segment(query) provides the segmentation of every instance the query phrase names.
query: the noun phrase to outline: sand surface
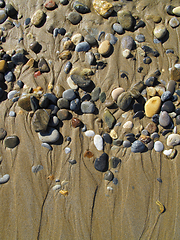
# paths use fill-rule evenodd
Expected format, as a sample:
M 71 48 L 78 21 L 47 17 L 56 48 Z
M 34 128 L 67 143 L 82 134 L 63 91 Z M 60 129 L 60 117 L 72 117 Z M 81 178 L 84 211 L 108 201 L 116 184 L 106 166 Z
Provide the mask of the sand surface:
M 104 152 L 96 150 L 92 138 L 86 138 L 80 128 L 72 128 L 70 120 L 65 121 L 59 129 L 63 137 L 63 144 L 53 145 L 52 151 L 42 147 L 37 134 L 34 130 L 31 121 L 32 115 L 25 111 L 19 112 L 22 108 L 8 99 L 1 102 L 0 107 L 0 126 L 6 130 L 8 135 L 16 134 L 20 140 L 20 144 L 14 149 L 7 149 L 2 140 L 0 144 L 0 153 L 3 158 L 0 168 L 0 174 L 10 174 L 10 179 L 7 183 L 0 186 L 0 239 L 9 240 L 60 240 L 102 240 L 106 239 L 119 240 L 156 239 L 161 240 L 180 239 L 180 214 L 179 210 L 180 198 L 179 188 L 180 182 L 179 176 L 180 172 L 179 154 L 172 160 L 166 158 L 162 153 L 158 153 L 153 150 L 143 153 L 132 153 L 130 147 L 126 150 L 122 147 L 112 150 L 108 143 L 104 145 L 104 150 L 110 157 L 115 156 L 120 158 L 121 162 L 116 169 L 111 169 L 118 181 L 117 185 L 104 180 L 104 174 L 94 169 L 94 160 Z M 111 99 L 111 93 L 113 89 L 120 86 L 126 90 L 158 69 L 162 72 L 159 79 L 163 79 L 167 84 L 170 78 L 168 69 L 173 66 L 179 55 L 179 45 L 180 27 L 173 29 L 169 26 L 168 22 L 171 16 L 166 13 L 165 6 L 171 4 L 178 7 L 179 1 L 161 1 L 141 0 L 139 1 L 112 1 L 113 5 L 121 4 L 123 8 L 131 11 L 133 16 L 137 16 L 145 22 L 146 26 L 134 32 L 127 31 L 122 35 L 115 34 L 118 40 L 114 47 L 114 51 L 109 58 L 101 58 L 108 63 L 105 68 L 97 71 L 91 78 L 95 85 L 101 87 L 101 91 L 106 93 L 107 99 Z M 97 38 L 100 31 L 112 33 L 112 24 L 117 21 L 117 17 L 113 16 L 105 19 L 95 13 L 92 6 L 92 1 L 83 0 L 91 8 L 91 13 L 84 14 L 81 23 L 73 26 L 66 18 L 69 12 L 73 11 L 71 0 L 68 5 L 64 6 L 57 1 L 58 8 L 52 11 L 46 10 L 43 5 L 45 1 L 39 0 L 24 1 L 20 0 L 12 1 L 19 14 L 20 13 L 24 16 L 20 19 L 14 21 L 21 24 L 20 28 L 15 27 L 6 31 L 7 35 L 6 42 L 1 44 L 6 52 L 20 46 L 28 51 L 27 57 L 37 60 L 41 57 L 51 61 L 49 73 L 45 73 L 35 79 L 33 75 L 36 69 L 32 68 L 21 72 L 17 80 L 21 80 L 26 84 L 33 88 L 41 86 L 45 92 L 50 92 L 47 85 L 51 82 L 55 88 L 59 83 L 68 90 L 67 77 L 63 70 L 65 62 L 59 59 L 56 52 L 62 50 L 61 37 L 59 34 L 55 39 L 47 30 L 48 24 L 52 24 L 56 27 L 64 27 L 67 32 L 87 34 L 93 34 Z M 122 58 L 121 40 L 123 36 L 128 35 L 134 37 L 142 32 L 146 38 L 145 44 L 159 51 L 160 55 L 158 58 L 152 57 L 152 62 L 149 66 L 142 63 L 143 58 L 136 50 L 132 51 L 137 60 Z M 95 103 L 100 113 L 79 115 L 73 113 L 73 117 L 78 117 L 90 129 L 94 130 L 97 135 L 107 132 L 106 124 L 98 119 L 103 115 L 105 107 L 99 100 Z M 146 20 L 147 14 L 153 14 L 161 17 L 169 32 L 169 38 L 164 44 L 153 44 L 153 31 L 155 24 L 152 20 Z M 124 138 L 124 131 L 121 126 L 128 120 L 132 120 L 134 124 L 133 133 L 138 133 L 140 124 L 145 127 L 150 120 L 146 117 L 140 120 L 132 119 L 133 111 L 128 111 L 126 119 L 122 117 L 123 110 L 118 109 L 112 110 L 117 121 L 123 123 L 114 128 L 120 138 Z M 32 15 L 37 9 L 43 9 L 47 16 L 45 24 L 40 28 L 33 26 L 25 29 L 24 20 Z M 90 67 L 85 61 L 85 54 L 73 52 L 71 60 L 73 67 Z M 69 182 L 62 188 L 68 191 L 68 196 L 64 196 L 51 188 L 55 185 L 55 178 Z M 42 46 L 42 50 L 37 55 L 30 50 L 28 45 L 33 41 L 27 36 L 31 33 Z M 70 154 L 65 154 L 64 149 L 68 144 L 65 140 L 69 135 L 72 140 L 69 146 L 71 150 Z M 34 175 L 32 171 L 32 166 L 40 164 L 45 168 Z M 156 203 L 157 199 L 165 206 L 166 210 L 163 214 L 159 214 L 159 209 Z M 84 158 L 83 154 L 87 149 L 93 152 L 94 158 Z M 9 117 L 9 110 L 18 113 L 15 118 Z M 72 166 L 67 160 L 75 159 L 78 163 Z M 167 55 L 165 51 L 170 48 L 176 53 Z M 121 78 L 122 71 L 126 73 L 129 78 Z M 13 89 L 13 84 L 8 84 L 7 92 Z M 143 66 L 142 74 L 137 72 L 137 68 Z M 166 139 L 161 135 L 160 140 L 166 145 Z M 54 175 L 54 180 L 46 179 L 50 175 Z M 157 178 L 162 178 L 162 183 L 157 182 Z M 20 36 L 25 39 L 18 43 Z M 108 190 L 107 186 L 111 186 L 114 190 Z M 84 91 L 79 90 L 81 97 Z M 176 150 L 180 150 L 179 146 L 176 146 Z M 139 42 L 138 46 L 145 45 Z M 92 50 L 97 53 L 97 48 Z

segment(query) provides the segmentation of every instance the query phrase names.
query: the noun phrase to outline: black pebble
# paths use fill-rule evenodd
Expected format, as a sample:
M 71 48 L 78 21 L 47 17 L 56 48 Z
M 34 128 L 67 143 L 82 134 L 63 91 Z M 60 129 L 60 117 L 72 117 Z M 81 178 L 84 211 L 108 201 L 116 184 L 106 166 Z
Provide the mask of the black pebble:
M 163 137 L 164 136 L 169 133 L 173 131 L 168 129 L 166 131 L 165 129 L 162 133 Z
M 19 80 L 18 79 L 17 84 L 20 88 L 23 88 L 24 84 L 21 80 Z
M 171 102 L 173 101 L 168 101 L 164 102 L 161 108 L 161 111 L 165 111 L 169 113 L 174 112 L 175 111 L 175 107 L 173 103 Z
M 171 101 L 174 102 L 178 100 L 178 99 L 177 95 L 173 95 Z
M 158 180 L 161 184 L 162 183 L 162 179 L 161 178 L 157 178 L 157 182 Z
M 112 139 L 110 135 L 108 133 L 104 133 L 103 136 L 104 141 L 109 144 L 113 143 L 112 142 Z
M 150 64 L 152 62 L 151 58 L 147 56 L 147 57 L 144 58 L 143 61 L 144 64 Z
M 175 111 L 177 115 L 180 115 L 180 108 L 177 108 Z
M 143 69 L 143 67 L 139 67 L 137 70 L 138 73 L 141 73 Z
M 59 28 L 58 30 L 58 34 L 65 35 L 66 31 L 64 28 Z
M 138 111 L 134 114 L 133 119 L 139 117 L 137 118 L 142 119 L 144 116 L 144 112 L 142 111 Z
M 156 114 L 152 116 L 152 121 L 157 124 L 159 124 L 159 114 Z
M 133 105 L 133 109 L 134 113 L 138 112 L 139 111 L 143 111 L 144 109 L 143 105 L 139 103 L 136 103 Z
M 8 61 L 10 61 L 11 60 L 11 56 L 7 54 L 4 54 L 3 56 L 3 60 Z
M 104 153 L 98 158 L 96 158 L 94 165 L 95 169 L 101 172 L 106 172 L 108 169 L 108 158 L 109 158 L 107 154 L 105 153 Z
M 69 160 L 69 163 L 73 165 L 77 163 L 77 161 L 75 160 Z

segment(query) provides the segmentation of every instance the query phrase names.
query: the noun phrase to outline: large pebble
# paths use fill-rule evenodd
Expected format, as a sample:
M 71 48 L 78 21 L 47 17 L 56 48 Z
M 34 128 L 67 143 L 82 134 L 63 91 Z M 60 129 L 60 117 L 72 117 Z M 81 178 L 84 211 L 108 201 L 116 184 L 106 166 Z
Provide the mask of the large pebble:
M 164 146 L 162 142 L 160 141 L 156 141 L 154 144 L 154 149 L 156 152 L 160 152 L 164 150 Z
M 177 16 L 179 17 L 180 15 L 180 6 L 173 8 L 172 12 Z
M 57 102 L 57 107 L 58 105 L 59 109 L 69 109 L 69 101 L 67 99 L 63 98 L 59 98 Z
M 113 128 L 114 125 L 116 121 L 115 117 L 113 116 L 109 110 L 105 110 L 104 114 L 103 115 L 104 120 L 110 129 Z
M 114 23 L 113 26 L 113 30 L 119 34 L 123 34 L 124 33 L 123 26 L 122 28 L 121 24 L 118 23 Z
M 180 135 L 178 134 L 170 134 L 167 139 L 167 146 L 175 146 L 179 144 L 180 142 Z
M 5 11 L 4 10 L 0 10 L 0 24 L 4 22 L 7 18 L 7 15 Z
M 169 113 L 174 112 L 175 111 L 175 107 L 172 101 L 165 101 L 162 106 L 161 109 L 161 111 L 165 111 Z
M 94 112 L 95 110 L 95 106 L 92 102 L 86 101 L 85 101 L 81 103 L 81 110 L 83 113 L 87 113 L 88 114 L 89 113 L 90 114 Z
M 109 158 L 107 154 L 105 153 L 103 153 L 100 157 L 96 159 L 94 165 L 95 169 L 101 172 L 106 172 L 108 169 L 108 163 L 109 165 L 108 161 L 108 157 Z
M 166 111 L 161 111 L 159 119 L 159 124 L 164 127 L 168 126 L 170 123 L 171 119 Z
M 70 12 L 68 16 L 68 20 L 74 25 L 77 25 L 82 19 L 82 17 L 79 13 L 75 12 Z
M 120 94 L 124 92 L 125 90 L 121 87 L 117 88 L 116 88 L 112 91 L 111 95 L 114 101 L 118 101 L 117 100 Z
M 4 141 L 5 146 L 9 148 L 13 148 L 17 146 L 19 143 L 19 138 L 15 135 L 11 135 L 13 136 L 7 136 Z
M 75 48 L 75 51 L 78 52 L 86 52 L 91 48 L 88 42 L 81 42 L 77 44 Z
M 98 134 L 94 136 L 94 144 L 98 151 L 102 151 L 103 149 L 103 138 L 99 135 Z
M 18 53 L 14 54 L 11 58 L 12 62 L 16 65 L 18 65 L 25 64 L 27 61 L 27 59 L 24 54 L 20 53 Z
M 167 30 L 165 26 L 162 24 L 160 24 L 156 26 L 154 30 L 154 36 L 159 39 L 163 39 L 161 38 L 165 37 L 166 33 L 167 35 Z
M 39 26 L 41 24 L 45 17 L 45 15 L 43 11 L 39 9 L 39 10 L 36 11 L 33 15 L 31 19 L 31 23 L 36 26 Z
M 169 91 L 165 91 L 161 96 L 161 101 L 163 102 L 168 100 L 172 98 L 172 93 Z
M 64 98 L 70 101 L 76 98 L 76 95 L 73 89 L 67 89 L 69 90 L 65 90 L 62 95 L 63 97 Z
M 72 36 L 71 40 L 74 44 L 75 45 L 76 45 L 81 42 L 82 42 L 84 38 L 83 38 L 82 34 L 78 33 L 76 33 L 76 34 Z
M 118 107 L 124 111 L 125 110 L 129 107 L 132 101 L 132 97 L 130 93 L 128 92 L 122 92 L 124 93 L 120 94 L 117 100 L 117 103 Z
M 151 98 L 146 102 L 145 107 L 145 113 L 147 117 L 151 117 L 155 114 L 159 112 L 161 105 L 161 98 L 157 96 Z
M 79 87 L 84 90 L 88 89 L 89 87 L 92 83 L 92 81 L 88 78 L 75 74 L 73 74 L 72 76 L 71 74 L 71 78 L 74 83 L 75 84 Z
M 35 131 L 38 132 L 42 131 L 46 131 L 49 121 L 50 117 L 50 112 L 51 112 L 48 108 L 47 110 L 43 109 L 38 109 L 34 114 L 32 119 L 32 123 Z
M 117 12 L 118 21 L 125 30 L 129 30 L 133 27 L 134 21 L 133 23 L 133 18 L 130 11 L 122 10 L 121 10 Z
M 93 3 L 93 7 L 98 14 L 105 18 L 109 17 L 110 15 L 113 11 L 113 5 L 109 2 L 105 0 L 94 0 Z
M 106 41 L 103 41 L 100 45 L 98 49 L 98 51 L 101 55 L 105 55 L 109 54 L 111 49 L 111 45 L 109 41 L 108 40 L 104 40 Z
M 129 35 L 124 37 L 123 37 L 121 41 L 121 44 L 123 49 L 127 49 L 131 50 L 134 49 L 135 45 L 134 39 L 130 36 Z
M 60 136 L 60 133 L 55 129 L 50 127 L 44 132 L 38 132 L 38 134 L 40 141 L 44 142 L 45 143 L 53 143 L 59 140 Z
M 145 150 L 145 146 L 141 141 L 137 140 L 133 142 L 131 146 L 131 151 L 135 153 L 139 152 L 143 152 Z

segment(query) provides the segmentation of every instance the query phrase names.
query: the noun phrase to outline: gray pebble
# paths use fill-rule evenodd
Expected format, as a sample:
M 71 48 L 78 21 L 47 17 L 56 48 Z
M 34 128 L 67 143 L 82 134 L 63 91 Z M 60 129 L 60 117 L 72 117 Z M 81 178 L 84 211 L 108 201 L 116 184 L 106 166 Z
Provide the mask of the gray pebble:
M 45 93 L 44 96 L 46 96 L 52 103 L 56 104 L 57 102 L 57 98 L 54 94 L 50 93 Z
M 95 56 L 93 52 L 87 52 L 86 54 L 86 58 L 87 62 L 91 65 L 95 65 L 96 61 L 96 60 Z
M 9 114 L 10 117 L 16 117 L 16 113 L 14 111 L 10 111 Z
M 138 42 L 145 42 L 145 36 L 142 34 L 138 34 L 140 35 L 136 35 L 135 38 Z
M 94 47 L 98 45 L 98 43 L 94 36 L 93 36 L 89 34 L 84 37 L 84 38 L 87 43 L 92 47 Z
M 7 71 L 4 75 L 4 79 L 8 82 L 12 82 L 14 79 L 14 75 L 10 70 L 8 73 Z
M 84 14 L 90 12 L 90 10 L 88 6 L 78 1 L 75 1 L 73 5 L 73 8 L 78 12 Z
M 172 95 L 173 94 L 174 94 L 176 82 L 174 80 L 170 80 L 167 84 L 167 88 L 166 86 L 167 91 L 170 91 Z
M 36 165 L 35 167 L 35 164 L 32 168 L 32 172 L 35 173 L 36 173 L 43 169 L 43 166 L 41 165 Z
M 7 96 L 8 99 L 12 99 L 17 92 L 17 90 L 13 90 L 9 92 Z
M 19 138 L 15 135 L 10 135 L 12 136 L 7 136 L 4 141 L 5 146 L 9 148 L 13 148 L 17 146 L 19 143 Z
M 67 75 L 69 73 L 72 67 L 72 63 L 69 61 L 68 61 L 65 66 L 64 69 L 64 71 Z
M 95 87 L 91 93 L 91 97 L 93 101 L 97 101 L 99 99 L 100 91 L 101 93 L 101 88 L 100 87 L 96 87 L 96 89 Z
M 112 181 L 114 177 L 114 174 L 110 171 L 108 170 L 104 175 L 104 179 L 110 181 Z
M 148 56 L 144 58 L 143 61 L 144 64 L 150 64 L 152 61 L 150 57 Z
M 95 106 L 92 102 L 86 101 L 84 102 L 82 102 L 81 105 L 81 111 L 84 113 L 93 113 L 95 110 Z
M 123 49 L 127 49 L 131 50 L 135 48 L 135 44 L 134 39 L 130 36 L 126 36 L 122 38 L 121 43 Z
M 79 13 L 75 12 L 70 12 L 68 15 L 68 19 L 73 25 L 77 25 L 82 19 L 82 17 Z
M 158 133 L 157 132 L 153 132 L 155 133 L 152 133 L 150 137 L 153 139 L 159 138 L 160 137 Z
M 47 143 L 42 143 L 41 146 L 46 148 L 50 150 L 54 149 Z
M 18 65 L 25 64 L 27 61 L 27 59 L 24 54 L 20 53 L 16 53 L 18 54 L 14 54 L 11 58 L 12 62 L 16 65 Z
M 113 182 L 116 186 L 118 183 L 118 179 L 116 178 L 115 179 L 114 177 Z
M 69 101 L 65 98 L 59 98 L 57 102 L 57 107 L 58 105 L 59 109 L 69 109 Z
M 161 111 L 160 113 L 159 120 L 159 124 L 163 127 L 165 127 L 169 125 L 171 120 L 171 119 L 167 112 L 165 111 Z
M 149 132 L 145 129 L 144 128 L 141 132 L 142 135 L 149 136 Z
M 88 78 L 75 74 L 71 75 L 71 78 L 75 84 L 79 86 L 81 89 L 86 90 L 87 90 L 92 83 L 92 81 Z
M 6 130 L 5 130 L 2 128 L 0 128 L 0 140 L 4 139 L 5 138 L 7 134 Z
M 60 133 L 55 129 L 51 127 L 48 127 L 46 131 L 44 132 L 38 132 L 38 134 L 40 141 L 47 143 L 53 143 L 57 141 L 57 139 L 58 141 L 60 137 Z
M 73 165 L 77 163 L 77 161 L 75 160 L 69 160 L 69 163 Z
M 112 34 L 111 33 L 107 33 L 105 36 L 105 40 L 107 40 L 113 45 L 115 45 L 118 39 L 117 37 L 116 37 Z
M 48 106 L 49 107 L 47 108 L 52 110 L 51 113 L 53 115 L 55 115 L 58 111 L 59 110 L 57 106 L 52 104 Z
M 113 30 L 119 34 L 123 34 L 124 32 L 124 30 L 122 26 L 118 23 L 114 23 L 113 26 Z
M 143 152 L 145 150 L 145 146 L 141 141 L 137 140 L 133 142 L 131 147 L 131 151 L 135 153 L 139 152 Z
M 154 149 L 156 152 L 160 152 L 164 150 L 164 146 L 162 142 L 158 141 L 157 140 L 154 144 Z
M 156 38 L 155 37 L 153 41 L 155 44 L 158 44 L 162 42 L 158 39 Z
M 88 42 L 81 42 L 77 44 L 75 48 L 75 51 L 78 52 L 86 52 L 91 48 Z
M 123 147 L 128 148 L 131 146 L 131 142 L 127 140 L 126 140 L 124 141 L 123 142 Z
M 0 24 L 4 22 L 7 18 L 7 14 L 6 14 L 5 10 L 0 10 Z
M 67 89 L 69 90 L 65 90 L 62 95 L 63 97 L 64 98 L 70 101 L 76 98 L 76 95 L 73 89 Z

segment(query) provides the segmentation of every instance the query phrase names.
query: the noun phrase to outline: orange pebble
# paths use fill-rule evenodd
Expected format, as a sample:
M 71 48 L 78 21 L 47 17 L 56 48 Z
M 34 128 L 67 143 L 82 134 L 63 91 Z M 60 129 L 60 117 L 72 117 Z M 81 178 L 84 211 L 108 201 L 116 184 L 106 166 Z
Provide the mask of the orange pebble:
M 91 151 L 87 150 L 86 150 L 84 154 L 84 157 L 86 157 L 90 158 L 94 156 L 94 155 Z
M 42 74 L 40 73 L 42 72 L 38 71 L 34 73 L 34 77 L 36 78 Z
M 68 195 L 68 191 L 64 190 L 60 190 L 59 193 L 60 193 L 64 196 L 67 196 Z
M 50 175 L 46 178 L 52 181 L 54 179 L 54 175 Z

